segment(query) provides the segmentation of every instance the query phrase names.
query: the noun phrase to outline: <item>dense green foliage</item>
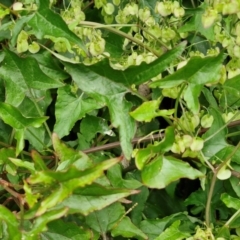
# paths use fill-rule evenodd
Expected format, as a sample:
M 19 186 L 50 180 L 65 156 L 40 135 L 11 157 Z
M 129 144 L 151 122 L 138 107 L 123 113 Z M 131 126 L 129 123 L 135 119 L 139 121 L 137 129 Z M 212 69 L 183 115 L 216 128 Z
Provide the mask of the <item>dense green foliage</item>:
M 84 240 L 93 239 L 128 239 L 171 240 L 240 239 L 240 137 L 239 111 L 240 101 L 240 0 L 184 0 L 180 1 L 162 0 L 88 0 L 24 0 L 20 1 L 2 0 L 0 4 L 0 125 L 0 238 L 5 240 L 66 239 Z

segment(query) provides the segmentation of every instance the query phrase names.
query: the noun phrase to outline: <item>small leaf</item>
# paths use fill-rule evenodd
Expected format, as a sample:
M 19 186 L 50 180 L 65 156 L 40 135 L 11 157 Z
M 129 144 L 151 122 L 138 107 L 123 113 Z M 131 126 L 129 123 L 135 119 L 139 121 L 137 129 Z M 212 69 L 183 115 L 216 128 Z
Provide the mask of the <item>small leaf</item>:
M 17 166 L 18 167 L 22 167 L 27 169 L 32 173 L 36 172 L 35 171 L 34 164 L 30 162 L 21 160 L 22 159 L 10 158 L 9 158 L 11 162 Z
M 41 126 L 43 122 L 47 121 L 47 117 L 29 118 L 24 117 L 18 109 L 14 107 L 9 104 L 0 102 L 0 116 L 3 120 L 4 122 L 8 124 L 14 128 L 19 129 L 23 129 L 30 126 L 36 127 L 36 128 Z

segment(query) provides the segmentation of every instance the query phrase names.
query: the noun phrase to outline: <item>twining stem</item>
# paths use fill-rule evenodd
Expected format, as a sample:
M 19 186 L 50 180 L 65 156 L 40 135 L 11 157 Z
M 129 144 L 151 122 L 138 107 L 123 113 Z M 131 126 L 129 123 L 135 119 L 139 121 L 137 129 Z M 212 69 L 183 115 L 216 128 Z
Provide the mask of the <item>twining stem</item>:
M 174 115 L 175 119 L 177 119 L 177 115 L 178 105 L 180 99 L 183 91 L 186 85 L 186 83 L 182 85 L 179 93 L 178 94 L 177 98 L 176 99 L 175 106 L 175 110 Z
M 205 214 L 206 225 L 209 229 L 210 228 L 211 214 L 211 202 L 212 198 L 215 185 L 217 178 L 217 174 L 214 173 L 216 172 L 214 172 L 209 191 L 206 205 Z
M 91 153 L 106 150 L 115 148 L 121 146 L 121 144 L 118 140 L 117 142 L 109 143 L 101 146 L 93 147 L 82 151 L 85 153 Z M 135 144 L 139 142 L 148 142 L 150 141 L 162 139 L 164 137 L 164 133 L 160 133 L 162 134 L 158 134 L 150 135 L 146 137 L 137 137 L 132 139 L 132 144 Z M 234 121 L 228 124 L 228 127 L 232 127 L 239 126 L 240 124 L 240 120 L 236 120 L 238 121 Z M 206 132 L 209 129 L 202 129 L 199 131 L 199 135 L 200 135 Z
M 209 229 L 210 227 L 210 223 L 211 203 L 212 198 L 214 189 L 216 183 L 217 177 L 218 172 L 220 171 L 222 167 L 224 167 L 237 151 L 240 147 L 240 141 L 235 147 L 234 149 L 225 159 L 218 167 L 214 169 L 213 173 L 213 177 L 211 183 L 211 185 L 209 191 L 206 207 L 205 213 L 206 225 Z

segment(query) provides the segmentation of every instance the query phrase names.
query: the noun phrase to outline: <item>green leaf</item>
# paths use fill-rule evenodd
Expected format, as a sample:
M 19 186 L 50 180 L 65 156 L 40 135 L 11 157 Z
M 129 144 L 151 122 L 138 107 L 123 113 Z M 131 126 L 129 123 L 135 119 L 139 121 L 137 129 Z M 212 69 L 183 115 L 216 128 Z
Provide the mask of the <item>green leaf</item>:
M 78 213 L 82 214 L 86 216 L 93 212 L 93 211 L 100 210 L 119 200 L 132 194 L 136 194 L 140 191 L 124 189 L 111 188 L 109 187 L 106 188 L 96 184 L 92 184 L 92 185 L 79 189 L 75 190 L 73 195 L 72 195 L 63 201 L 60 205 L 60 207 L 64 206 L 69 208 L 69 213 L 74 214 L 74 213 Z M 81 202 L 80 206 L 79 202 Z
M 208 83 L 214 82 L 217 80 L 216 77 L 218 74 L 221 67 L 221 63 L 223 62 L 224 58 L 223 54 L 219 54 L 218 56 L 214 57 L 207 57 L 203 58 L 199 57 L 192 57 L 187 64 L 187 65 L 179 69 L 179 70 L 172 74 L 160 80 L 154 82 L 149 85 L 152 87 L 159 87 L 164 88 L 173 87 L 178 85 L 181 83 L 186 81 L 186 82 L 198 85 L 202 85 Z
M 7 227 L 7 231 L 9 239 L 16 240 L 20 240 L 22 239 L 22 235 L 20 231 L 19 230 L 19 223 L 15 216 L 12 212 L 2 205 L 0 205 L 0 220 L 1 220 L 5 222 Z
M 62 69 L 61 64 L 56 58 L 53 58 L 52 54 L 48 51 L 40 51 L 39 53 L 30 55 L 32 58 L 36 59 L 39 64 L 39 66 L 43 72 L 51 78 L 54 79 L 58 79 L 56 80 L 62 81 L 69 77 L 69 75 Z
M 183 52 L 185 47 L 185 43 L 183 43 L 178 46 L 164 54 L 149 64 L 143 63 L 138 66 L 134 66 L 123 71 L 119 70 L 115 70 L 109 65 L 108 60 L 104 60 L 96 64 L 88 67 L 92 71 L 103 77 L 107 77 L 112 81 L 122 84 L 129 88 L 133 84 L 137 85 L 146 82 L 150 79 L 157 76 L 162 72 Z
M 12 30 L 12 36 L 10 40 L 10 45 L 13 49 L 15 47 L 17 40 L 17 38 L 20 32 L 23 28 L 26 23 L 32 18 L 32 15 L 28 15 L 30 16 L 21 16 L 21 18 L 16 21 Z
M 156 240 L 169 240 L 173 239 L 176 240 L 180 240 L 185 239 L 191 235 L 188 233 L 182 232 L 179 228 L 181 221 L 179 220 L 175 222 L 168 228 L 155 239 Z
M 202 151 L 206 157 L 211 157 L 213 156 L 222 149 L 229 145 L 226 143 L 225 137 L 227 133 L 227 131 L 226 127 L 219 131 L 225 124 L 222 117 L 220 113 L 217 109 L 211 108 L 209 108 L 209 114 L 211 114 L 212 115 L 214 119 L 213 123 L 211 127 L 206 133 L 202 135 L 202 138 L 205 139 L 209 138 L 210 136 L 214 134 L 214 136 L 207 141 L 204 142 L 204 147 Z
M 205 8 L 206 10 L 206 4 L 204 7 L 203 3 L 201 6 L 197 8 L 191 8 L 186 10 L 189 12 L 191 11 L 192 17 L 192 18 L 178 29 L 179 32 L 191 32 L 195 33 L 195 34 L 199 32 L 208 39 L 214 41 L 215 37 L 214 28 L 215 25 L 214 24 L 210 27 L 208 28 L 204 28 L 202 22 L 202 16 L 204 13 Z
M 140 224 L 142 220 L 142 216 L 144 211 L 146 207 L 147 202 L 149 195 L 149 191 L 147 187 L 143 186 L 138 189 L 140 191 L 138 194 L 134 195 L 131 196 L 132 206 L 134 206 L 130 213 L 131 219 L 133 223 L 134 224 L 139 227 Z M 138 205 L 135 205 L 136 204 Z
M 15 149 L 11 148 L 1 148 L 0 151 L 0 165 L 5 164 L 9 162 L 9 157 L 15 157 Z
M 55 239 L 64 240 L 79 240 L 79 239 L 83 240 L 87 240 L 92 239 L 92 236 L 93 232 L 89 229 L 85 229 L 76 225 L 75 223 L 70 222 L 66 222 L 60 219 L 55 221 L 50 222 L 47 226 L 48 227 L 47 231 L 42 233 L 41 235 L 44 236 L 45 239 L 52 240 L 57 240 Z
M 115 203 L 99 211 L 92 213 L 86 217 L 86 221 L 87 225 L 96 231 L 102 234 L 103 234 L 115 227 L 117 222 L 124 216 L 125 212 L 124 207 L 118 202 Z
M 35 171 L 34 164 L 30 162 L 21 160 L 22 159 L 10 158 L 9 159 L 10 161 L 18 167 L 22 167 L 27 169 L 32 173 L 36 172 Z
M 46 230 L 47 224 L 48 223 L 51 221 L 58 219 L 62 217 L 67 214 L 68 210 L 67 208 L 63 208 L 61 209 L 53 210 L 49 211 L 41 216 L 38 216 L 33 224 L 32 228 L 31 226 L 31 231 L 25 233 L 26 236 L 30 236 L 34 239 L 33 237 L 37 238 L 39 233 L 40 233 Z
M 87 142 L 91 142 L 91 141 L 95 136 L 98 133 L 100 133 L 104 135 L 109 135 L 114 134 L 112 130 L 109 128 L 108 123 L 106 119 L 89 115 L 85 115 L 87 116 L 81 121 L 80 131 L 84 137 Z
M 30 57 L 22 58 L 17 55 L 9 50 L 5 49 L 5 57 L 2 65 L 0 69 L 0 76 L 4 79 L 6 83 L 7 91 L 10 95 L 7 94 L 7 102 L 17 106 L 21 103 L 26 92 L 28 92 L 30 87 L 31 88 L 45 90 L 47 89 L 60 87 L 64 84 L 56 80 L 50 78 L 45 74 L 43 73 L 35 59 Z M 19 93 L 21 95 L 18 97 Z M 14 72 L 14 75 L 11 73 Z
M 235 198 L 226 193 L 224 193 L 221 195 L 221 199 L 228 208 L 234 208 L 235 210 L 239 210 L 240 208 L 240 200 L 237 198 Z
M 107 176 L 113 187 L 117 187 L 131 189 L 136 189 L 142 186 L 141 182 L 140 182 L 135 179 L 123 179 L 122 174 L 122 169 L 120 164 L 116 164 L 116 165 L 109 169 L 107 173 Z
M 16 152 L 16 156 L 18 156 L 20 152 L 24 149 L 24 129 L 16 129 L 15 131 L 15 135 L 14 137 L 17 141 Z
M 34 168 L 38 171 L 42 170 L 46 170 L 48 169 L 44 161 L 39 153 L 34 150 L 31 152 L 31 156 L 34 162 Z
M 220 99 L 220 103 L 223 107 L 227 105 L 233 107 L 239 107 L 240 105 L 240 86 L 239 88 L 240 75 L 238 75 L 230 79 L 226 80 L 223 86 L 223 95 Z
M 109 109 L 113 127 L 119 127 L 120 134 L 120 138 L 121 146 L 125 155 L 127 159 L 130 159 L 132 151 L 132 147 L 131 140 L 135 133 L 135 124 L 133 120 L 129 115 L 131 104 L 124 99 L 124 95 L 129 90 L 121 84 L 114 82 L 108 77 L 109 73 L 105 72 L 107 76 L 102 76 L 95 72 L 91 70 L 91 68 L 80 64 L 78 65 L 74 65 L 67 63 L 63 63 L 66 67 L 67 72 L 71 75 L 76 84 L 80 89 L 96 99 L 96 100 L 105 102 Z
M 203 174 L 199 171 L 193 168 L 187 163 L 177 159 L 170 156 L 159 156 L 152 160 L 151 162 L 144 166 L 141 173 L 142 179 L 144 184 L 151 188 L 159 188 L 157 189 L 165 188 L 168 184 L 181 178 L 184 178 L 195 179 L 203 176 Z
M 135 163 L 137 167 L 139 170 L 143 169 L 144 165 L 148 163 L 149 161 L 155 157 L 157 153 L 162 153 L 166 152 L 170 150 L 175 140 L 175 136 L 174 127 L 170 126 L 165 129 L 165 136 L 162 141 L 158 142 L 157 141 L 152 144 L 148 144 L 147 148 L 135 149 L 134 151 Z
M 130 113 L 131 116 L 138 121 L 142 121 L 149 122 L 154 118 L 160 116 L 168 116 L 173 114 L 175 110 L 174 109 L 166 110 L 159 110 L 160 100 L 151 100 L 153 101 L 149 101 L 145 102 L 136 109 Z
M 87 168 L 92 166 L 92 162 L 87 155 L 79 151 L 75 151 L 74 149 L 68 147 L 62 142 L 60 140 L 56 134 L 53 134 L 52 139 L 53 145 L 55 152 L 59 159 L 59 160 L 63 163 L 58 166 L 58 171 L 60 171 L 66 169 L 71 166 L 75 166 L 78 170 L 83 170 Z
M 74 166 L 70 167 L 67 171 L 61 172 L 47 171 L 43 172 L 39 172 L 32 174 L 28 180 L 29 184 L 45 183 L 45 184 L 49 183 L 53 183 L 60 182 L 61 184 L 53 189 L 53 192 L 42 201 L 40 206 L 36 214 L 37 215 L 41 215 L 49 209 L 55 206 L 60 203 L 70 195 L 71 195 L 76 188 L 83 187 L 90 184 L 99 177 L 103 175 L 105 169 L 106 170 L 118 162 L 119 162 L 119 159 L 111 159 L 100 163 L 95 166 L 90 168 L 83 171 L 79 171 Z
M 56 118 L 56 123 L 54 127 L 54 132 L 56 132 L 60 138 L 66 135 L 68 135 L 73 126 L 74 126 L 75 122 L 85 116 L 86 113 L 90 112 L 95 109 L 102 107 L 102 105 L 98 102 L 93 99 L 90 98 L 84 99 L 81 94 L 79 97 L 78 95 L 71 92 L 71 86 L 67 85 L 63 87 L 58 89 L 58 96 L 57 98 L 55 114 Z
M 120 236 L 124 237 L 125 238 L 131 238 L 144 239 L 148 239 L 147 235 L 145 234 L 138 228 L 133 224 L 129 218 L 130 217 L 124 217 L 124 218 L 120 220 L 116 227 L 115 226 L 111 232 L 111 233 L 113 237 Z
M 165 228 L 172 220 L 175 216 L 176 215 L 172 215 L 159 219 L 153 219 L 147 218 L 149 219 L 143 220 L 140 224 L 140 229 L 148 236 L 150 240 L 154 240 L 155 238 L 159 236 L 159 234 L 163 232 Z
M 221 65 L 225 57 L 221 54 L 217 55 L 219 56 L 200 58 L 202 57 L 195 57 L 191 58 L 187 64 L 183 67 L 174 73 L 168 76 L 163 79 L 156 81 L 150 84 L 150 87 L 170 88 L 176 86 L 184 82 L 190 83 L 189 84 L 186 91 L 184 97 L 189 108 L 195 113 L 199 111 L 199 104 L 198 98 L 202 89 L 203 85 L 209 83 L 217 81 L 219 77 L 219 72 L 221 68 Z
M 76 44 L 84 50 L 85 50 L 85 47 L 81 39 L 76 36 L 72 31 L 70 31 L 67 25 L 64 21 L 60 16 L 61 15 L 57 14 L 49 9 L 49 0 L 39 0 L 40 4 L 38 10 L 28 22 L 28 25 L 31 26 L 37 38 L 41 39 L 45 37 L 47 35 L 57 37 L 63 37 Z
M 47 117 L 29 118 L 24 117 L 18 109 L 14 107 L 9 104 L 0 102 L 0 116 L 4 122 L 8 124 L 14 128 L 19 129 L 23 129 L 30 126 L 36 127 L 40 127 L 44 121 L 45 122 L 47 119 Z

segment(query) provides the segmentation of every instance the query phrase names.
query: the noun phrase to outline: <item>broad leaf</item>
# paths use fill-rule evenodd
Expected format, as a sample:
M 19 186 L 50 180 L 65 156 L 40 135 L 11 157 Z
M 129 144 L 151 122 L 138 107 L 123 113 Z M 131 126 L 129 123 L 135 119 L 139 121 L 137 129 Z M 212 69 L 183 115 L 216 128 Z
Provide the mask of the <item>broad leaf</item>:
M 104 101 L 108 107 L 110 112 L 113 127 L 119 127 L 120 131 L 120 139 L 122 148 L 125 155 L 128 159 L 131 157 L 132 147 L 131 140 L 135 133 L 135 124 L 133 120 L 129 115 L 131 104 L 124 99 L 124 95 L 129 90 L 121 84 L 113 82 L 108 77 L 100 76 L 97 72 L 93 72 L 90 68 L 83 65 L 73 65 L 65 62 L 66 69 L 72 77 L 78 87 L 83 91 L 95 98 L 99 101 Z
M 0 102 L 0 116 L 4 122 L 8 124 L 14 128 L 19 129 L 23 129 L 30 126 L 36 127 L 40 127 L 44 121 L 45 122 L 47 119 L 47 117 L 29 118 L 24 117 L 18 109 L 14 107 L 9 104 Z
M 102 234 L 103 234 L 110 230 L 114 227 L 116 227 L 119 220 L 124 216 L 125 212 L 124 207 L 118 202 L 117 202 L 99 211 L 92 213 L 86 217 L 86 221 L 87 225 L 96 231 Z
M 143 182 L 146 186 L 153 188 L 159 188 L 157 189 L 165 188 L 168 184 L 181 178 L 184 178 L 195 179 L 203 176 L 203 174 L 199 171 L 193 168 L 187 163 L 172 157 L 168 156 L 159 156 L 143 167 L 141 174 Z
M 54 127 L 54 132 L 56 132 L 60 138 L 66 135 L 68 135 L 73 126 L 74 126 L 75 122 L 85 116 L 86 113 L 90 112 L 95 109 L 102 107 L 102 104 L 101 104 L 93 99 L 89 98 L 83 98 L 82 95 L 78 96 L 78 95 L 71 92 L 71 88 L 68 84 L 64 87 L 58 89 L 58 95 L 56 105 L 55 115 L 56 117 L 56 123 Z
M 235 210 L 239 210 L 240 208 L 240 200 L 237 198 L 235 198 L 226 193 L 224 193 L 221 195 L 221 199 L 228 208 L 234 208 Z
M 79 239 L 83 240 L 87 240 L 92 239 L 93 233 L 90 229 L 85 229 L 76 225 L 76 224 L 72 222 L 66 222 L 60 219 L 59 220 L 53 221 L 48 224 L 48 228 L 46 232 L 44 232 L 41 234 L 44 238 L 42 239 L 55 240 L 57 239 L 62 240 L 79 240 Z
M 5 57 L 2 65 L 0 69 L 0 76 L 5 80 L 7 88 L 7 97 L 6 101 L 14 105 L 19 105 L 22 101 L 25 93 L 29 91 L 29 88 L 39 89 L 44 90 L 63 86 L 63 83 L 56 80 L 50 78 L 45 74 L 43 73 L 35 59 L 30 57 L 22 58 L 17 55 L 9 50 L 5 49 Z M 18 97 L 19 93 L 21 95 Z
M 72 31 L 70 31 L 67 25 L 60 16 L 49 9 L 49 0 L 39 0 L 40 4 L 39 5 L 38 11 L 36 12 L 28 23 L 28 25 L 32 27 L 36 36 L 41 39 L 45 37 L 47 35 L 57 37 L 63 37 L 76 44 L 83 49 L 85 49 L 85 47 L 81 39 L 76 36 Z

